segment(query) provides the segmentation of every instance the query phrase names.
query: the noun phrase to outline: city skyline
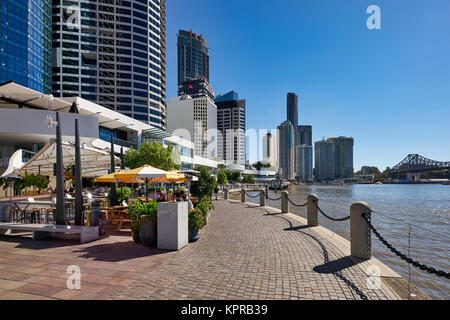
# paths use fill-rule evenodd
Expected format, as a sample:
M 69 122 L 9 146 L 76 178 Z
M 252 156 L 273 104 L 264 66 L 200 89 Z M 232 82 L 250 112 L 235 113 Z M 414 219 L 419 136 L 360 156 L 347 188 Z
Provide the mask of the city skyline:
M 216 93 L 228 92 L 231 86 L 247 97 L 247 128 L 271 130 L 286 119 L 285 106 L 287 92 L 295 92 L 299 97 L 299 124 L 308 123 L 314 127 L 313 143 L 325 137 L 350 136 L 355 137 L 354 166 L 356 172 L 364 165 L 377 166 L 381 170 L 395 165 L 410 153 L 418 153 L 429 158 L 444 161 L 450 160 L 450 151 L 441 147 L 450 139 L 445 119 L 450 113 L 447 103 L 450 99 L 449 62 L 443 53 L 449 51 L 450 41 L 443 41 L 449 36 L 438 31 L 446 27 L 444 16 L 450 7 L 447 2 L 439 1 L 433 3 L 401 1 L 394 3 L 377 1 L 382 13 L 382 30 L 369 30 L 366 26 L 368 2 L 352 1 L 341 4 L 319 1 L 312 3 L 303 1 L 263 2 L 255 6 L 254 2 L 220 4 L 216 2 L 198 1 L 198 5 L 191 7 L 177 0 L 167 5 L 168 25 L 168 56 L 167 97 L 176 96 L 176 42 L 174 36 L 180 29 L 201 33 L 208 41 L 210 52 L 211 85 Z M 268 50 L 265 39 L 276 38 L 278 50 Z M 280 23 L 267 23 L 266 19 L 269 14 Z M 413 24 L 408 22 L 413 14 L 416 18 Z M 191 19 L 199 15 L 206 19 Z M 422 124 L 424 118 L 430 120 Z M 251 163 L 259 159 L 249 159 Z

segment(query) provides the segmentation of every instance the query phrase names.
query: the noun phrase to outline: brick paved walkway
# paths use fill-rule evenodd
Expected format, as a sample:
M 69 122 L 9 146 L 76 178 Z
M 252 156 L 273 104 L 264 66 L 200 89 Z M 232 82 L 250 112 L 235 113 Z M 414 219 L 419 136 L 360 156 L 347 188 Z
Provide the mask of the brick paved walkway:
M 280 214 L 268 209 L 240 203 L 221 200 L 214 203 L 216 207 L 198 241 L 177 252 L 168 252 L 144 247 L 133 243 L 128 232 L 114 233 L 98 241 L 82 245 L 66 241 L 33 241 L 24 237 L 0 236 L 0 298 L 6 299 L 41 298 L 80 299 L 323 299 L 394 299 L 398 297 L 383 280 L 381 290 L 367 289 L 366 262 L 360 263 L 349 258 L 342 247 L 319 232 L 304 226 L 291 215 Z M 82 273 L 81 291 L 66 289 L 67 265 L 79 265 Z

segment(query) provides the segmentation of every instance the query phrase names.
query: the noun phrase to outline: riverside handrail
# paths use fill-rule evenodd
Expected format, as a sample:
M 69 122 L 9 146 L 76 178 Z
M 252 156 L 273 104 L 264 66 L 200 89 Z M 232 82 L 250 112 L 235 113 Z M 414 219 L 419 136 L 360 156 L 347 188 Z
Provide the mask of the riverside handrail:
M 260 206 L 265 206 L 265 202 L 266 198 L 274 201 L 281 200 L 281 213 L 289 213 L 289 203 L 297 207 L 307 206 L 307 226 L 319 226 L 318 215 L 319 212 L 328 219 L 335 221 L 345 221 L 350 220 L 350 238 L 351 256 L 363 259 L 371 259 L 371 232 L 373 231 L 376 237 L 392 252 L 401 259 L 419 269 L 438 276 L 450 279 L 450 273 L 421 263 L 400 252 L 387 241 L 378 231 L 373 225 L 371 221 L 371 213 L 374 212 L 366 202 L 354 202 L 350 207 L 350 214 L 344 217 L 338 218 L 331 217 L 322 210 L 319 205 L 319 199 L 317 195 L 313 194 L 308 195 L 306 204 L 296 204 L 290 199 L 287 191 L 283 191 L 278 199 L 271 199 L 263 189 L 259 190 L 259 194 L 252 196 L 243 188 L 239 192 L 241 195 L 241 202 L 246 202 L 246 197 L 255 198 L 260 197 Z M 228 200 L 228 188 L 225 193 Z M 257 190 L 251 190 L 256 192 Z

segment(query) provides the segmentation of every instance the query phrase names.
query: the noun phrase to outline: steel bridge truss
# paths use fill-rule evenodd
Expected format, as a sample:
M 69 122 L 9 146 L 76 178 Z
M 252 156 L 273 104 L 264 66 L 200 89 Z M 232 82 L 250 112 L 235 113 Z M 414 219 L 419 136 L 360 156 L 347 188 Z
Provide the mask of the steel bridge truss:
M 450 169 L 450 161 L 446 162 L 437 161 L 426 158 L 418 154 L 410 154 L 405 157 L 402 161 L 388 171 L 390 173 L 416 172 L 422 172 L 435 170 Z

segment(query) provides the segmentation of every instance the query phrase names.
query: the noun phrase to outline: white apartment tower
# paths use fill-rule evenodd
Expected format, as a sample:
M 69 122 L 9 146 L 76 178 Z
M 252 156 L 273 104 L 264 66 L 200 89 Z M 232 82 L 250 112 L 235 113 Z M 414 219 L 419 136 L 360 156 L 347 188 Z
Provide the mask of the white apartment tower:
M 269 132 L 263 138 L 263 161 L 270 163 L 272 167 L 277 167 L 277 152 L 278 154 L 277 148 L 276 137 Z

